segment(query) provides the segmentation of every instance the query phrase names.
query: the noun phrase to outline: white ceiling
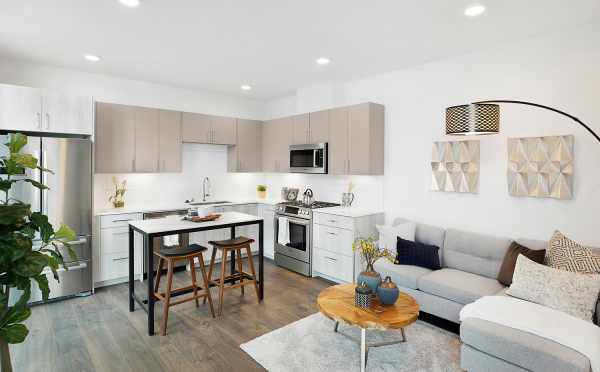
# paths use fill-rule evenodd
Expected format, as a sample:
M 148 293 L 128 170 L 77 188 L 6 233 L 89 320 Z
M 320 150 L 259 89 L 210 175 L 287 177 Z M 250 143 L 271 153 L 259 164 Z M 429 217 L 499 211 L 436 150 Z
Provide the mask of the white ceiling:
M 600 15 L 600 0 L 478 0 L 488 8 L 478 19 L 463 16 L 464 7 L 473 2 L 466 0 L 162 0 L 142 0 L 140 8 L 125 8 L 116 0 L 0 0 L 0 55 L 68 68 L 191 88 L 199 88 L 262 99 L 268 99 L 287 94 L 299 87 L 320 81 L 350 79 L 388 71 L 521 39 L 542 32 L 554 31 L 588 22 Z M 86 52 L 102 56 L 102 61 L 94 64 L 81 58 Z M 321 56 L 332 58 L 330 66 L 316 66 L 314 59 Z M 249 92 L 239 91 L 240 84 L 250 84 L 255 88 Z

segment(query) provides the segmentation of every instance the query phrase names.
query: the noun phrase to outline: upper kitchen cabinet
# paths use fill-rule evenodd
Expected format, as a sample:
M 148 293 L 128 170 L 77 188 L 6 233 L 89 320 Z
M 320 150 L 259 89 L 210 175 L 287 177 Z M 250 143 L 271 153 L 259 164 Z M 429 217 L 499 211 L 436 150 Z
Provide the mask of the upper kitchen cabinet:
M 309 143 L 313 144 L 316 143 L 325 143 L 329 142 L 330 136 L 330 128 L 329 124 L 330 118 L 330 110 L 322 110 L 324 111 L 313 112 L 309 114 Z
M 354 175 L 382 175 L 384 171 L 384 106 L 373 103 L 366 103 L 357 105 L 330 110 L 330 118 L 329 161 L 329 173 L 339 175 L 349 174 Z
M 130 106 L 98 102 L 96 105 L 96 127 L 95 142 L 94 146 L 95 150 L 95 173 L 130 173 L 134 172 L 135 152 L 135 136 L 136 132 L 135 119 L 136 115 L 135 108 Z
M 253 120 L 237 119 L 236 146 L 230 146 L 228 149 L 228 170 L 231 172 L 259 172 L 263 169 L 261 165 L 262 161 L 262 122 Z
M 159 110 L 159 172 L 182 172 L 182 112 L 163 110 Z
M 91 135 L 93 131 L 93 105 L 91 96 L 76 95 L 42 90 L 33 88 L 9 85 L 0 85 L 0 129 L 29 132 L 40 132 L 87 135 Z
M 180 172 L 182 152 L 181 145 L 181 112 L 98 102 L 96 106 L 95 167 L 96 173 L 139 173 Z
M 297 145 L 307 144 L 310 143 L 310 129 L 309 114 L 303 114 L 299 115 L 291 116 L 292 126 L 292 144 Z
M 235 145 L 236 135 L 236 119 L 234 118 L 192 113 L 183 113 L 182 122 L 182 136 L 183 142 L 214 144 Z
M 42 131 L 42 97 L 41 90 L 32 88 L 8 85 L 0 85 L 0 129 L 30 131 Z
M 159 171 L 159 110 L 150 108 L 136 107 L 134 109 L 135 136 L 134 143 L 135 149 L 134 168 L 134 172 L 147 173 L 155 173 Z
M 285 173 L 289 172 L 289 147 L 292 143 L 293 129 L 293 119 L 289 117 L 287 118 L 276 119 L 265 122 L 262 133 L 262 166 L 263 172 L 276 172 Z
M 71 134 L 93 135 L 93 99 L 89 96 L 68 94 L 57 92 L 50 92 L 44 91 L 42 99 L 43 118 L 42 116 L 43 127 L 42 131 L 47 132 Z

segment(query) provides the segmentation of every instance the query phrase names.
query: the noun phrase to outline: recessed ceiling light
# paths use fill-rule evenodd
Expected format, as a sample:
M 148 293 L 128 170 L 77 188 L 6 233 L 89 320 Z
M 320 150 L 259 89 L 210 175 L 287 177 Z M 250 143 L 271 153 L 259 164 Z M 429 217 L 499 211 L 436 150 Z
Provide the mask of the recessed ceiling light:
M 479 4 L 475 4 L 468 6 L 465 10 L 464 15 L 471 17 L 475 17 L 480 15 L 484 13 L 486 9 L 487 8 L 483 5 Z
M 91 54 L 85 54 L 84 57 L 87 61 L 93 62 L 97 62 L 101 60 L 101 58 L 99 56 Z
M 314 61 L 319 65 L 327 65 L 331 62 L 329 58 L 323 57 L 319 57 L 321 58 L 318 58 Z
M 250 85 L 244 84 L 245 85 L 241 85 L 240 88 L 241 90 L 248 91 L 249 91 L 253 88 Z
M 138 7 L 140 4 L 140 0 L 119 0 L 122 5 L 130 7 Z

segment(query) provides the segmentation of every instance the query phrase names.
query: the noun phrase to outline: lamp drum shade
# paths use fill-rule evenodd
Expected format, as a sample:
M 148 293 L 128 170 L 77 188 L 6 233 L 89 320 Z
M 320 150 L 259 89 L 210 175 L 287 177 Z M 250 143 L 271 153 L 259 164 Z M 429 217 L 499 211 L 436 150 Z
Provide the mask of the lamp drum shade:
M 495 104 L 491 104 L 473 103 L 475 104 L 462 105 L 450 107 L 446 109 L 446 135 L 478 135 L 495 134 L 499 133 L 500 113 L 499 105 Z

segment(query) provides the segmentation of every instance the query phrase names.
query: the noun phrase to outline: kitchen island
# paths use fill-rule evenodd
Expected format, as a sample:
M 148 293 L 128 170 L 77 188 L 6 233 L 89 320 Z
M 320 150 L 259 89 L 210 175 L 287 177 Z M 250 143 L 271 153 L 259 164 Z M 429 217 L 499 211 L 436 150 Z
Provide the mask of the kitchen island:
M 229 228 L 231 239 L 235 238 L 236 227 L 258 224 L 259 236 L 259 249 L 258 253 L 259 263 L 258 275 L 259 301 L 262 301 L 264 293 L 263 268 L 264 254 L 264 218 L 237 212 L 225 212 L 216 221 L 197 223 L 176 218 L 129 221 L 129 248 L 128 252 L 129 262 L 129 308 L 130 312 L 134 311 L 136 301 L 148 314 L 148 335 L 154 335 L 154 306 L 156 299 L 154 295 L 154 270 L 148 270 L 147 277 L 147 296 L 145 301 L 135 294 L 134 287 L 134 231 L 139 232 L 143 237 L 143 252 L 150 268 L 154 267 L 153 241 L 155 237 L 163 237 L 169 235 Z M 232 274 L 236 272 L 234 255 L 230 267 Z M 186 294 L 183 290 L 176 295 Z

